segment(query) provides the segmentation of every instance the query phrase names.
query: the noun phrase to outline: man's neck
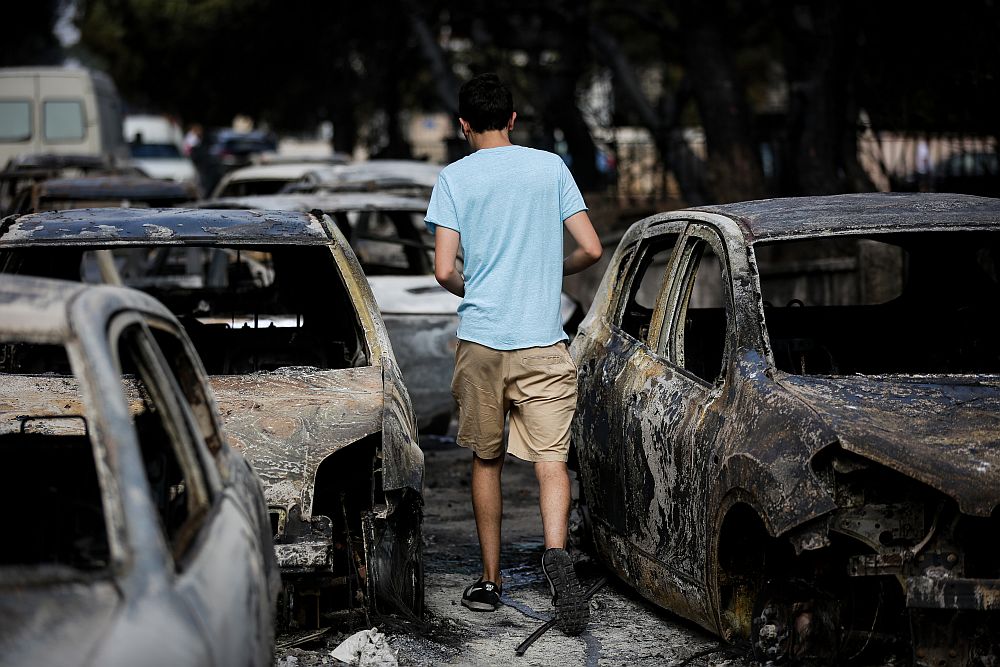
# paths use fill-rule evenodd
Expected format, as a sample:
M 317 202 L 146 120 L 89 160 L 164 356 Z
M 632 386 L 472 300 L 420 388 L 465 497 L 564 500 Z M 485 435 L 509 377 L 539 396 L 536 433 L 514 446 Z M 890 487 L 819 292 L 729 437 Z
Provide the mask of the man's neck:
M 510 142 L 507 130 L 489 130 L 479 133 L 473 132 L 469 133 L 468 138 L 470 145 L 474 151 L 484 149 L 495 148 L 514 145 Z

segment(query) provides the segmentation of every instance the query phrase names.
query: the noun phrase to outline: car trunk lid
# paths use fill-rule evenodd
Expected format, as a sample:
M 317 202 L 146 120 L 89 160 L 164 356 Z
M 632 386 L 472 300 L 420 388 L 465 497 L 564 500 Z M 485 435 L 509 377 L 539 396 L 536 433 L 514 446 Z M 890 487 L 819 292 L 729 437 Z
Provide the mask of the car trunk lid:
M 330 370 L 302 367 L 283 368 L 273 372 L 211 377 L 210 382 L 216 397 L 230 444 L 242 452 L 263 482 L 267 501 L 270 506 L 288 507 L 299 502 L 304 516 L 309 516 L 315 474 L 322 461 L 341 448 L 382 429 L 383 391 L 381 366 Z

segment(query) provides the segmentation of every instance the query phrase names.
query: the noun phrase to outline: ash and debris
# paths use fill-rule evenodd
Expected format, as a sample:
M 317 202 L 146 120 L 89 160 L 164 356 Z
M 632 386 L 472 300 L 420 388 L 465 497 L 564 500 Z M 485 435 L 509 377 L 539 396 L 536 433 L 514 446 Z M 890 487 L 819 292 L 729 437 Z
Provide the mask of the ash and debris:
M 526 667 L 553 665 L 581 665 L 606 667 L 679 665 L 736 667 L 748 664 L 729 653 L 719 641 L 699 628 L 649 604 L 579 549 L 571 548 L 584 587 L 606 575 L 610 582 L 593 597 L 590 628 L 580 637 L 570 638 L 553 629 L 541 637 L 522 657 L 515 657 L 514 649 L 551 614 L 550 594 L 539 567 L 543 547 L 537 501 L 537 486 L 532 466 L 509 457 L 504 467 L 503 606 L 495 613 L 474 613 L 459 604 L 462 590 L 479 576 L 479 551 L 469 495 L 469 453 L 439 438 L 426 452 L 424 539 L 427 614 L 420 623 L 384 616 L 377 625 L 402 666 L 427 667 L 434 665 L 488 665 L 507 664 Z M 309 667 L 339 664 L 330 653 L 358 629 L 333 629 L 309 643 L 281 649 L 292 637 L 277 638 L 276 667 Z

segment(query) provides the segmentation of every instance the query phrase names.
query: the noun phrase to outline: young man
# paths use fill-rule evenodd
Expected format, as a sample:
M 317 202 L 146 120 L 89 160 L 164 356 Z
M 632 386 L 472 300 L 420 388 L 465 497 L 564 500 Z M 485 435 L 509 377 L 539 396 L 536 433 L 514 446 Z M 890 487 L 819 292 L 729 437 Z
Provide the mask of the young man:
M 474 152 L 442 170 L 431 197 L 425 222 L 435 234 L 435 271 L 438 283 L 461 298 L 459 340 L 452 390 L 459 406 L 458 444 L 472 449 L 472 499 L 482 556 L 482 577 L 463 592 L 462 604 L 475 611 L 494 611 L 501 597 L 500 554 L 502 508 L 501 475 L 505 452 L 533 463 L 539 485 L 545 548 L 541 565 L 552 590 L 558 627 L 567 634 L 580 634 L 588 624 L 589 608 L 565 548 L 570 506 L 570 485 L 567 468 L 570 426 L 576 407 L 576 369 L 568 351 L 559 311 L 563 276 L 583 270 L 599 260 L 603 249 L 588 217 L 583 199 L 563 160 L 555 154 L 514 145 L 508 139 L 516 118 L 510 93 L 493 73 L 471 78 L 459 91 L 460 126 Z M 579 246 L 563 258 L 563 226 Z M 505 451 L 503 440 L 505 416 L 509 415 L 509 443 Z M 455 266 L 459 245 L 463 251 L 463 271 Z

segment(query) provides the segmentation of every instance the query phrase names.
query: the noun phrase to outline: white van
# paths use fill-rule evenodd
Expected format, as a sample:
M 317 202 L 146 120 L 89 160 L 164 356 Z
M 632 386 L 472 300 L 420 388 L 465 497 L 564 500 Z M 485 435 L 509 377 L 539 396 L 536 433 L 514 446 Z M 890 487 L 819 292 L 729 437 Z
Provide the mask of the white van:
M 122 105 L 112 80 L 104 73 L 85 69 L 54 67 L 33 68 L 0 68 L 0 169 L 11 158 L 19 155 L 45 153 L 102 155 L 117 158 L 127 158 L 127 150 L 122 135 Z

